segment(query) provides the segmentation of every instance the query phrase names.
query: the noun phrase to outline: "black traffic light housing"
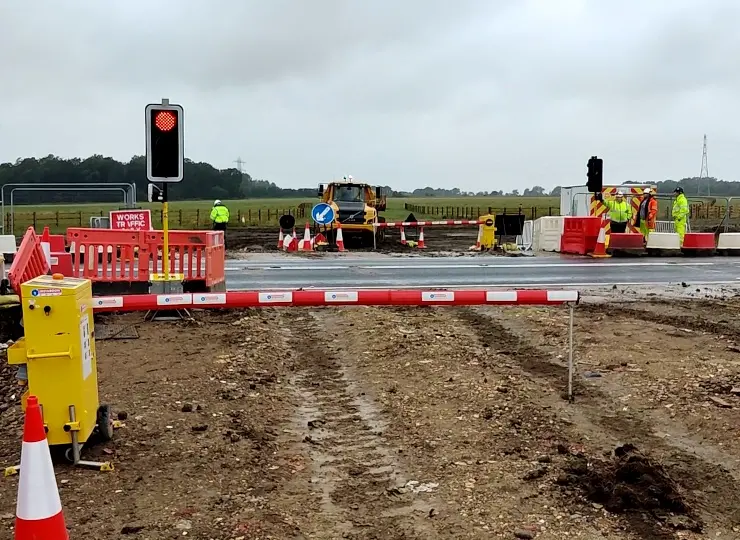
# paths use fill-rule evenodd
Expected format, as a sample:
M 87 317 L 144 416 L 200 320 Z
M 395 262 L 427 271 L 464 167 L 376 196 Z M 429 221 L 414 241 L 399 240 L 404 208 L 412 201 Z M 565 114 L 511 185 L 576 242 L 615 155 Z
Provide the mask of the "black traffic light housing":
M 184 132 L 183 128 L 184 114 L 183 108 L 179 105 L 172 105 L 166 100 L 161 104 L 150 104 L 145 108 L 146 139 L 147 177 L 150 182 L 167 183 L 181 182 L 183 178 L 184 158 Z
M 600 193 L 603 188 L 603 160 L 596 156 L 592 156 L 587 163 L 587 188 L 590 193 Z

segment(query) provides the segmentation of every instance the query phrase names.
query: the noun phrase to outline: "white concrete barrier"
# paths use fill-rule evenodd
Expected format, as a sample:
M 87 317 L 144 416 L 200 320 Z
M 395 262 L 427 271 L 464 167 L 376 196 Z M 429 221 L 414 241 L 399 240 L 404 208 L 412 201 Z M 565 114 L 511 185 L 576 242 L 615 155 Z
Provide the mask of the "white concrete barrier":
M 721 233 L 719 236 L 717 247 L 718 250 L 725 250 L 729 251 L 734 250 L 740 250 L 740 233 Z
M 9 254 L 13 255 L 17 253 L 16 239 L 14 235 L 0 235 L 0 253 L 5 255 Z
M 564 226 L 564 217 L 560 216 L 545 216 L 534 221 L 533 244 L 533 251 L 543 251 L 556 252 L 560 250 L 561 238 Z
M 651 232 L 648 236 L 648 240 L 646 248 L 649 250 L 653 249 L 660 250 L 680 250 L 680 242 L 678 234 L 676 233 Z

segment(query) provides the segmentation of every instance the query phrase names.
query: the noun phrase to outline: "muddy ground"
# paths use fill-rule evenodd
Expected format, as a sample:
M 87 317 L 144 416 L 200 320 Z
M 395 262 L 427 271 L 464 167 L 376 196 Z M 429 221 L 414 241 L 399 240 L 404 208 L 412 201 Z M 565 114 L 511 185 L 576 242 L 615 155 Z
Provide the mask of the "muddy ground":
M 478 232 L 477 227 L 472 226 L 460 226 L 456 227 L 424 227 L 425 242 L 430 250 L 441 251 L 467 251 L 470 246 L 475 245 Z M 280 230 L 276 227 L 272 228 L 255 227 L 246 229 L 232 229 L 227 231 L 226 238 L 226 245 L 229 250 L 250 252 L 277 251 L 277 243 Z M 396 229 L 386 229 L 387 235 L 386 241 L 378 245 L 378 251 L 391 253 L 408 252 L 411 248 L 400 245 L 400 232 Z M 364 247 L 351 238 L 346 239 L 347 247 L 355 251 L 370 251 L 372 246 Z M 414 229 L 406 229 L 407 240 L 416 240 L 418 236 L 418 231 Z M 297 233 L 301 239 L 304 231 L 299 226 Z M 505 242 L 513 241 L 513 238 L 506 237 Z
M 101 397 L 128 417 L 112 442 L 89 450 L 87 455 L 113 460 L 116 471 L 103 473 L 57 465 L 57 478 L 71 536 L 91 540 L 121 538 L 157 540 L 186 536 L 199 539 L 353 539 L 357 540 L 533 538 L 555 540 L 740 538 L 740 325 L 736 319 L 740 301 L 673 300 L 669 303 L 585 304 L 575 309 L 575 400 L 566 400 L 568 308 L 359 308 L 270 310 L 195 314 L 195 322 L 146 323 L 136 314 L 100 319 L 98 333 L 113 324 L 139 338 L 98 340 Z M 19 458 L 21 421 L 11 370 L 0 367 L 0 432 L 0 465 L 14 464 Z M 0 480 L 0 538 L 11 538 L 18 477 Z

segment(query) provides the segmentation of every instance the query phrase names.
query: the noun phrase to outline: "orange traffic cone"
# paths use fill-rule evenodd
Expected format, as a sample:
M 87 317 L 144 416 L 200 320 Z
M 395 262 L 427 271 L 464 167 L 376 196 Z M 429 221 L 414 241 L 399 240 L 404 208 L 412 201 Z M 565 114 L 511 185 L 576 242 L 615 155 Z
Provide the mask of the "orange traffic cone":
M 39 239 L 40 241 L 40 245 L 50 267 L 51 263 L 50 236 L 50 231 L 48 226 L 45 226 L 43 230 L 42 234 Z
M 313 246 L 312 246 L 310 226 L 307 221 L 304 233 L 304 237 L 299 243 L 299 251 L 312 251 Z
M 277 245 L 278 249 L 282 249 L 283 245 L 284 237 L 284 235 L 282 227 L 281 226 L 279 236 L 278 243 Z
M 407 245 L 407 242 L 405 234 L 405 230 L 403 226 L 400 226 L 400 241 L 401 245 Z
M 338 251 L 341 252 L 347 251 L 344 244 L 343 236 L 342 232 L 341 223 L 337 222 L 336 235 L 336 246 Z
M 17 501 L 15 531 L 15 540 L 69 540 L 52 462 L 37 396 L 29 396 L 27 400 L 22 447 L 19 484 Z
M 482 237 L 482 232 L 483 226 L 479 224 L 479 228 L 477 237 L 476 244 L 470 248 L 468 249 L 471 251 L 481 251 L 482 247 L 481 243 Z
M 425 244 L 423 227 L 421 227 L 419 233 L 418 241 L 417 245 L 417 249 L 425 249 Z
M 328 244 L 326 237 L 320 232 L 313 238 L 312 243 L 313 241 L 314 248 L 315 250 L 317 246 L 324 246 Z
M 594 252 L 589 254 L 592 258 L 607 258 L 612 256 L 606 253 L 606 220 L 602 219 L 601 225 Z

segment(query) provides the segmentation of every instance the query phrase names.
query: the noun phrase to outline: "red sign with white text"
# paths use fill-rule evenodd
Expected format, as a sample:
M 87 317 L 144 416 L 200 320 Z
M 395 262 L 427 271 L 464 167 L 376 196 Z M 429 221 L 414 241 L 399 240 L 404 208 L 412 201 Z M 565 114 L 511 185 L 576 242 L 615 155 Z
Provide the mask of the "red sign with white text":
M 151 211 L 148 209 L 144 210 L 126 210 L 110 211 L 110 228 L 116 230 L 132 230 L 136 231 L 147 230 L 152 230 Z

